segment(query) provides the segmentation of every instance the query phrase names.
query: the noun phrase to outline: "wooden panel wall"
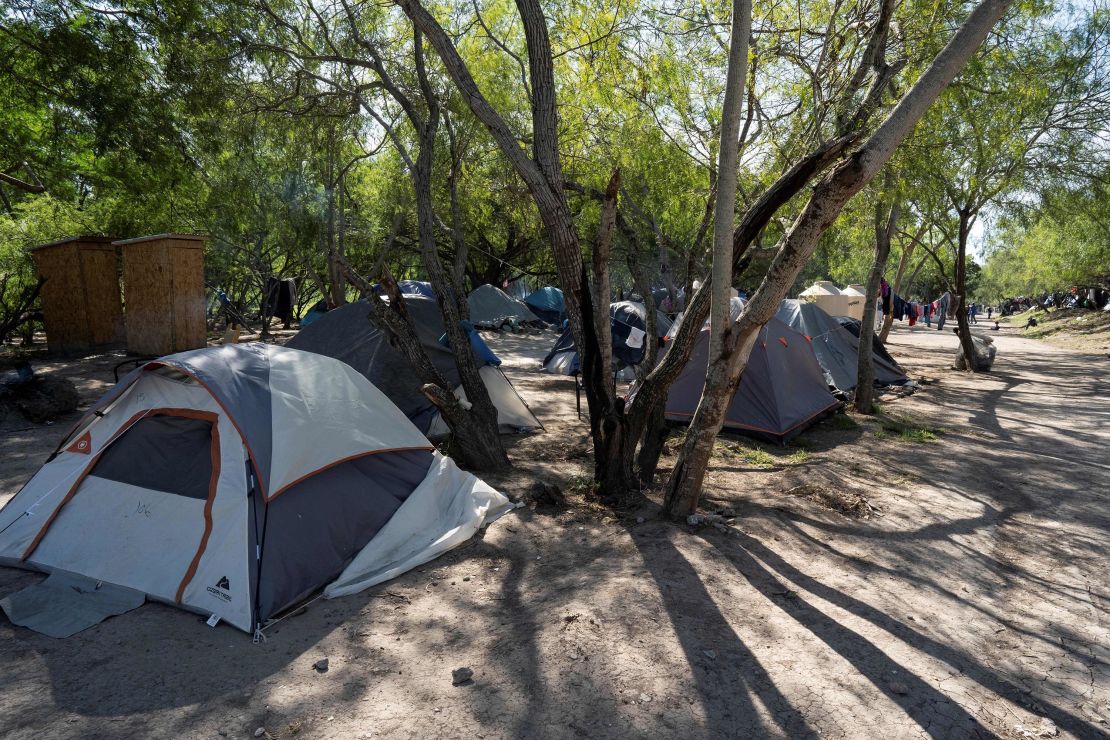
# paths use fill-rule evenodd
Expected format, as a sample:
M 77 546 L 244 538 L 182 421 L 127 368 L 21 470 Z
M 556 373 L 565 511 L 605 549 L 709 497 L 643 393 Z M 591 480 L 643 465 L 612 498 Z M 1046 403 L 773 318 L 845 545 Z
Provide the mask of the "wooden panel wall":
M 205 301 L 203 270 L 203 237 L 169 234 L 117 242 L 123 253 L 126 328 L 128 349 L 132 354 L 161 355 L 206 346 Z
M 122 343 L 125 338 L 123 310 L 121 299 L 117 250 L 110 243 L 100 244 L 83 244 L 79 247 L 88 321 L 89 339 L 92 347 Z
M 109 239 L 102 237 L 79 237 L 42 246 L 31 252 L 39 274 L 46 279 L 41 294 L 48 344 L 51 351 L 64 354 L 82 354 L 93 348 L 120 342 L 124 339 L 116 251 Z

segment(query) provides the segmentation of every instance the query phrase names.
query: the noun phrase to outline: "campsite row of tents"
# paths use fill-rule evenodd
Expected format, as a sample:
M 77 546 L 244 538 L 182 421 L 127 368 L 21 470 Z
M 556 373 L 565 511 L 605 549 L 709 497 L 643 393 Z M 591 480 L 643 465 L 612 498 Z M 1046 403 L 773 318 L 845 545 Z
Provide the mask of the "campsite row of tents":
M 779 443 L 792 438 L 841 403 L 833 393 L 847 394 L 856 387 L 859 339 L 858 322 L 848 317 L 837 320 L 812 302 L 785 299 L 775 317 L 763 327 L 727 413 L 724 428 Z M 708 361 L 709 336 L 707 324 L 699 335 L 689 362 L 668 391 L 666 419 L 684 424 L 692 418 L 702 393 Z M 632 381 L 630 370 L 643 360 L 644 305 L 623 302 L 612 304 L 610 312 L 615 371 Z M 569 331 L 565 331 L 544 360 L 543 371 L 573 376 L 580 372 L 577 352 Z M 905 385 L 909 380 L 875 337 L 872 352 L 877 385 Z M 656 322 L 665 347 L 679 327 L 660 314 Z M 733 320 L 739 315 L 744 300 L 733 297 L 731 307 Z
M 320 590 L 329 597 L 353 593 L 392 578 L 461 543 L 513 506 L 505 497 L 437 452 L 429 440 L 448 431 L 420 389 L 417 373 L 373 321 L 369 306 L 359 301 L 321 315 L 282 348 L 260 343 L 224 345 L 185 352 L 142 364 L 97 401 L 67 433 L 50 459 L 0 512 L 0 563 L 48 572 L 52 577 L 2 601 L 12 621 L 60 637 L 151 599 L 179 606 L 258 635 L 271 620 Z M 762 332 L 728 414 L 727 427 L 781 442 L 838 404 L 831 392 L 854 385 L 855 336 L 816 306 L 787 302 Z M 501 431 L 511 433 L 543 428 L 498 367 L 500 361 L 473 328 L 468 326 L 471 351 L 497 409 Z M 448 382 L 459 383 L 452 349 L 446 346 L 443 318 L 434 299 L 410 287 L 404 298 L 424 350 Z M 610 310 L 617 370 L 642 363 L 647 328 L 642 304 L 618 302 Z M 692 358 L 669 392 L 667 418 L 688 421 L 700 396 L 709 349 L 704 330 Z M 565 331 L 544 364 L 550 372 L 575 373 L 574 343 Z M 890 358 L 878 358 L 882 382 L 905 382 L 905 376 Z M 508 303 L 486 290 L 472 309 Z M 659 313 L 655 330 L 664 339 L 677 328 Z

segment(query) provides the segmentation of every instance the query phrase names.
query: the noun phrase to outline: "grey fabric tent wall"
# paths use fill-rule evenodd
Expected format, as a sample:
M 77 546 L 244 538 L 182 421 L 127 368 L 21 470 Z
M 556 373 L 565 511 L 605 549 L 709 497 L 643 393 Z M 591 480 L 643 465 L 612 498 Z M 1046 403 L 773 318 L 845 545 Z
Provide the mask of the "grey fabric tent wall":
M 775 317 L 810 339 L 813 351 L 826 376 L 826 383 L 840 391 L 848 391 L 856 387 L 858 374 L 858 338 L 838 321 L 813 302 L 787 299 L 782 302 Z M 885 385 L 898 385 L 907 382 L 908 378 L 897 364 L 873 352 L 876 384 Z
M 494 286 L 487 284 L 476 289 L 467 297 L 471 315 L 470 319 L 474 325 L 489 328 L 498 328 L 511 319 L 521 322 L 536 322 L 541 321 L 523 301 L 513 298 Z
M 263 622 L 315 592 L 324 584 L 334 580 L 390 518 L 425 477 L 433 460 L 433 453 L 426 450 L 407 450 L 365 456 L 346 461 L 309 478 L 284 492 L 259 512 L 258 531 L 263 532 L 262 557 L 258 567 L 256 608 L 258 618 Z
M 805 337 L 777 319 L 772 319 L 761 331 L 727 413 L 724 428 L 781 444 L 798 434 L 839 403 L 828 391 L 822 371 Z M 689 362 L 670 388 L 666 405 L 666 416 L 669 420 L 687 422 L 693 417 L 703 391 L 709 351 L 709 331 L 701 331 Z
M 390 344 L 388 334 L 372 324 L 370 307 L 364 300 L 333 309 L 294 336 L 286 345 L 290 348 L 313 352 L 341 360 L 366 377 L 380 390 L 423 432 L 427 432 L 437 411 L 420 390 L 422 384 L 414 369 L 402 353 Z M 444 379 L 454 387 L 461 383 L 453 352 L 438 341 L 445 331 L 441 313 L 436 301 L 425 297 L 405 295 L 405 304 L 424 350 Z

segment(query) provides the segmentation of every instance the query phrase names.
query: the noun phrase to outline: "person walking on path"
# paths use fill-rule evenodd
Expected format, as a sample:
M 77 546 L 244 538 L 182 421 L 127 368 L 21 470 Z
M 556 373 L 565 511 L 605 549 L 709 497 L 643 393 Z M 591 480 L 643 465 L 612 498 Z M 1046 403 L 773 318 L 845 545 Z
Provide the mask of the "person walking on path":
M 978 307 L 976 303 L 972 303 L 969 307 L 969 312 L 970 322 L 977 325 L 977 319 Z
M 988 320 L 989 322 L 992 318 L 993 310 L 993 306 L 988 306 Z

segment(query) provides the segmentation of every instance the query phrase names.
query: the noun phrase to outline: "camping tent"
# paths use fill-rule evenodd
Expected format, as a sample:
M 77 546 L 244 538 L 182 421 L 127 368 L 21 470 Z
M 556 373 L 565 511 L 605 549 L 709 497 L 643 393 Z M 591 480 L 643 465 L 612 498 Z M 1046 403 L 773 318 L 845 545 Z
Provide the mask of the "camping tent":
M 610 304 L 610 322 L 614 364 L 619 368 L 636 366 L 643 360 L 646 310 L 643 304 L 630 301 L 623 301 Z M 574 375 L 580 370 L 578 353 L 569 326 L 558 339 L 542 363 L 542 371 L 566 375 Z M 658 310 L 656 316 L 656 331 L 660 338 L 666 337 L 672 326 L 671 320 Z
M 559 288 L 551 287 L 542 287 L 530 294 L 523 300 L 534 314 L 548 323 L 559 324 L 565 319 L 566 313 L 563 293 Z
M 683 288 L 679 287 L 675 289 L 675 295 L 672 302 L 668 289 L 664 287 L 651 288 L 653 296 L 660 311 L 668 315 L 678 313 L 684 309 L 685 299 L 685 293 Z
M 841 391 L 848 391 L 856 386 L 858 373 L 858 336 L 843 326 L 840 320 L 829 315 L 817 304 L 796 300 L 783 300 L 775 317 L 810 339 L 814 353 L 825 374 L 829 386 Z M 879 341 L 880 350 L 873 350 L 873 361 L 876 382 L 881 385 L 903 385 L 908 379 L 902 370 L 889 356 Z
M 494 286 L 487 284 L 477 288 L 469 295 L 468 300 L 471 315 L 470 320 L 478 327 L 500 329 L 504 324 L 512 322 L 521 323 L 541 321 L 523 301 L 513 298 Z
M 434 300 L 436 295 L 430 282 L 406 279 L 398 282 L 398 287 L 402 294 L 415 295 L 423 296 Z
M 875 367 L 876 382 L 889 385 L 900 385 L 909 382 L 906 374 L 890 354 L 877 333 L 872 333 L 872 342 L 873 360 Z M 848 317 L 835 317 L 836 321 L 858 340 L 861 330 L 861 322 Z
M 363 300 L 330 311 L 294 336 L 286 346 L 335 358 L 353 367 L 379 389 L 425 434 L 437 438 L 446 428 L 439 420 L 439 410 L 421 393 L 422 381 L 403 353 L 392 346 L 388 333 L 374 326 L 369 305 Z M 445 332 L 442 314 L 435 300 L 410 295 L 404 297 L 407 311 L 423 348 L 441 375 L 456 388 L 461 382 L 453 351 L 439 340 Z M 516 392 L 500 370 L 478 359 L 479 371 L 498 412 L 498 422 L 503 433 L 535 430 L 542 426 Z M 477 358 L 494 357 L 476 332 L 471 331 L 471 341 Z
M 44 571 L 77 574 L 221 619 L 248 632 L 326 585 L 325 596 L 343 595 L 385 581 L 452 548 L 512 506 L 506 498 L 441 455 L 379 390 L 345 364 L 322 356 L 259 343 L 205 348 L 172 355 L 139 367 L 104 395 L 67 434 L 58 451 L 0 512 L 0 563 Z M 37 617 L 46 622 L 52 617 L 46 608 Z
M 798 434 L 824 414 L 838 405 L 838 401 L 829 393 L 821 370 L 806 338 L 779 320 L 773 318 L 761 330 L 726 415 L 724 428 L 781 444 Z M 668 420 L 688 423 L 697 408 L 704 385 L 709 353 L 709 332 L 703 329 L 698 338 L 689 361 L 669 390 L 665 413 Z

